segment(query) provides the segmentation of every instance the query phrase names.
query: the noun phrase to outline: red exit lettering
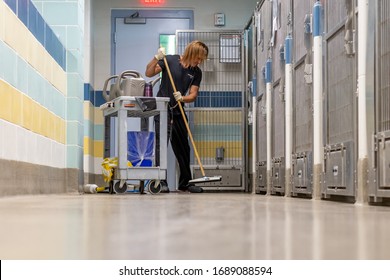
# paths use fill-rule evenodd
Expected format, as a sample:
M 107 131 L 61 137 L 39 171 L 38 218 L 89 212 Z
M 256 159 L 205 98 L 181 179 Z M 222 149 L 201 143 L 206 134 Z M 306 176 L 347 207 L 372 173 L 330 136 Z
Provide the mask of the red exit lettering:
M 165 0 L 141 0 L 141 2 L 140 0 L 141 4 L 148 5 L 152 5 L 156 6 L 157 5 L 161 5 L 165 4 Z

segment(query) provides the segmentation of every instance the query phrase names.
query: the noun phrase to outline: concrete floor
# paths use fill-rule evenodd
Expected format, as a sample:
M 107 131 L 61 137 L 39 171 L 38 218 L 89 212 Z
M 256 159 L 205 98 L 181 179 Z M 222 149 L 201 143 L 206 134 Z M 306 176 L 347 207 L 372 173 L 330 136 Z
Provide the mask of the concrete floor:
M 390 207 L 350 204 L 328 201 L 237 193 L 211 193 L 193 194 L 172 193 L 153 195 L 126 194 L 120 195 L 98 194 L 76 194 L 6 197 L 0 198 L 0 259 L 136 259 L 164 259 L 168 260 L 181 259 L 185 260 L 192 259 L 264 259 L 275 260 L 296 259 L 300 260 L 315 259 L 390 259 Z

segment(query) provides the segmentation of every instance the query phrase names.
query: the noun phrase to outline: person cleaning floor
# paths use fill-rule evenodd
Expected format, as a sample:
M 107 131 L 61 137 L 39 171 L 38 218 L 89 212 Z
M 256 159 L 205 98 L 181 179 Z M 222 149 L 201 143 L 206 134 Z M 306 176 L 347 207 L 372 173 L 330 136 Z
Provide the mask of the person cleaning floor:
M 208 48 L 203 42 L 195 40 L 188 44 L 185 49 L 183 55 L 166 55 L 165 48 L 160 47 L 151 61 L 147 64 L 145 74 L 148 77 L 152 77 L 162 72 L 161 82 L 157 97 L 169 97 L 168 132 L 168 138 L 171 142 L 171 145 L 179 165 L 180 174 L 178 190 L 185 192 L 200 193 L 204 191 L 201 187 L 188 183 L 192 178 L 190 167 L 190 146 L 188 140 L 188 134 L 185 121 L 182 116 L 177 102 L 186 103 L 191 103 L 196 100 L 202 79 L 202 72 L 198 65 L 208 57 Z M 160 121 L 159 116 L 155 116 L 156 150 L 156 165 L 159 166 L 159 135 Z M 167 69 L 164 60 L 168 62 L 171 75 L 176 86 L 176 91 L 174 90 L 169 78 Z M 170 192 L 166 183 L 160 192 Z

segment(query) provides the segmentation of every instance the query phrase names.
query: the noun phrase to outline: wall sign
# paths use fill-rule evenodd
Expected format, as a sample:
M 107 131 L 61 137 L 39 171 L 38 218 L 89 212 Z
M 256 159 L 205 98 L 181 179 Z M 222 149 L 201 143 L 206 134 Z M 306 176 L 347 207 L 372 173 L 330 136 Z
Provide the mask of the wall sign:
M 140 0 L 140 3 L 144 6 L 163 6 L 165 4 L 165 0 Z

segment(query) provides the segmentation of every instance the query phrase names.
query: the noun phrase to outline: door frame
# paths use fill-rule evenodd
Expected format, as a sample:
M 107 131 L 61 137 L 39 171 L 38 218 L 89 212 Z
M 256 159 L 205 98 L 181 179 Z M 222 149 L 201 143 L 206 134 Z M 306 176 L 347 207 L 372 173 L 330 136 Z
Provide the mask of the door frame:
M 115 75 L 114 74 L 116 67 L 115 63 L 116 54 L 115 41 L 116 23 L 116 19 L 121 18 L 125 18 L 130 16 L 135 13 L 138 13 L 140 18 L 169 19 L 189 19 L 189 28 L 192 29 L 194 28 L 194 14 L 193 10 L 169 10 L 147 9 L 127 9 L 115 10 L 115 9 L 111 11 L 111 70 L 110 68 L 111 75 Z

